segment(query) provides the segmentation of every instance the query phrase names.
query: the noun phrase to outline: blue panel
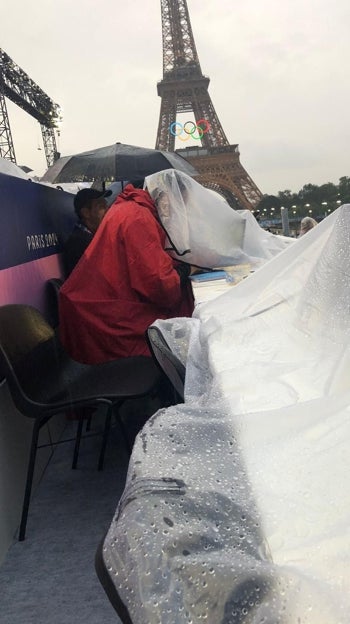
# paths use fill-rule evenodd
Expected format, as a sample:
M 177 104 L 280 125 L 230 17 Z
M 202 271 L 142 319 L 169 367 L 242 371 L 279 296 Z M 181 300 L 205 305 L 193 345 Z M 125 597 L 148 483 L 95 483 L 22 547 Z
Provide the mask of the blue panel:
M 0 173 L 0 214 L 1 234 L 0 257 L 0 270 L 56 254 L 61 252 L 63 243 L 70 233 L 76 220 L 73 205 L 74 195 L 35 183 L 10 176 Z
M 225 271 L 221 270 L 215 271 L 214 269 L 214 271 L 202 273 L 195 274 L 191 276 L 190 277 L 191 280 L 197 282 L 202 282 L 211 281 L 219 279 L 227 279 L 228 275 Z

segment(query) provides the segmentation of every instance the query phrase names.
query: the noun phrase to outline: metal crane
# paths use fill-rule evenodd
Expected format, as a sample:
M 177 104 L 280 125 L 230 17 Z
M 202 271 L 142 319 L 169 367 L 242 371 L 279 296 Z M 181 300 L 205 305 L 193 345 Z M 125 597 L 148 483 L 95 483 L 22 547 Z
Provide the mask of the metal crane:
M 33 117 L 40 123 L 43 140 L 46 159 L 48 168 L 59 156 L 56 143 L 55 132 L 57 122 L 61 120 L 60 106 L 52 101 L 49 97 L 0 47 L 0 156 L 16 162 L 15 153 L 5 98 L 9 99 Z

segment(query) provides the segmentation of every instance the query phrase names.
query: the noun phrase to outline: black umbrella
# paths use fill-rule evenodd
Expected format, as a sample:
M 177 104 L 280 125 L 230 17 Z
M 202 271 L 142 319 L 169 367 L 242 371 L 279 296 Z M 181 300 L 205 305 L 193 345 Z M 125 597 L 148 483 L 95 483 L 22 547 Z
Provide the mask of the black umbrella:
M 148 175 L 166 169 L 173 168 L 181 171 L 191 176 L 198 175 L 197 171 L 183 158 L 176 153 L 128 145 L 119 143 L 74 155 L 60 158 L 49 168 L 42 178 L 42 182 L 61 183 L 75 181 L 82 178 L 86 180 L 103 179 L 111 179 L 119 181 L 142 179 Z

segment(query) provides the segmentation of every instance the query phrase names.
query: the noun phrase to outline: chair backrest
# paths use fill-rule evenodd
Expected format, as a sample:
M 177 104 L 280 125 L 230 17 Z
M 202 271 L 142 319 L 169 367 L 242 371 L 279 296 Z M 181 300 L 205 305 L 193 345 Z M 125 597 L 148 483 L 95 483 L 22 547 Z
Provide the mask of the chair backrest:
M 23 304 L 10 304 L 0 307 L 0 376 L 6 378 L 14 401 L 19 410 L 29 416 L 34 416 L 36 408 L 33 404 L 31 411 L 31 403 L 39 393 L 42 397 L 46 388 L 41 389 L 42 378 L 48 379 L 50 374 L 49 368 L 54 366 L 55 358 L 51 357 L 56 351 L 56 340 L 54 330 L 45 320 L 39 311 L 31 306 Z M 56 376 L 53 370 L 51 377 Z
M 184 391 L 186 368 L 175 354 L 171 350 L 160 329 L 155 326 L 150 326 L 146 332 L 147 341 L 152 355 L 160 368 L 171 383 L 177 394 L 180 400 L 179 402 L 184 402 Z
M 50 324 L 53 328 L 57 328 L 59 323 L 59 291 L 64 281 L 59 278 L 50 278 L 46 283 L 46 294 L 48 306 L 48 320 Z

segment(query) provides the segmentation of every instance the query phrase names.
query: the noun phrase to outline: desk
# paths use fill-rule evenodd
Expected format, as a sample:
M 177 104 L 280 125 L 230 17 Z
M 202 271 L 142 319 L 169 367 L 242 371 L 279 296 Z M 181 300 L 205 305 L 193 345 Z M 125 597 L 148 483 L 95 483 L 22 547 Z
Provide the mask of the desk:
M 205 281 L 196 280 L 196 276 L 192 276 L 192 286 L 196 305 L 215 299 L 222 294 L 228 291 L 231 287 L 236 285 L 251 274 L 252 270 L 250 264 L 246 264 L 242 265 L 225 267 L 220 267 L 220 270 L 226 272 L 226 278 L 216 279 L 210 279 L 210 277 Z M 199 273 L 199 279 L 201 276 Z

